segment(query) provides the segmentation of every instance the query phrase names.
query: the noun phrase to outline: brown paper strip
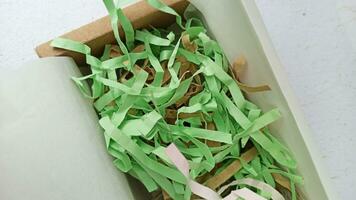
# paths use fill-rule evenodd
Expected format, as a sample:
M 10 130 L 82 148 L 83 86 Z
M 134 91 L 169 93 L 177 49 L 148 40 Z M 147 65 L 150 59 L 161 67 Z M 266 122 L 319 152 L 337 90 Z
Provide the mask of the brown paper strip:
M 283 187 L 289 190 L 289 191 L 291 190 L 290 186 L 290 182 L 289 179 L 288 179 L 285 177 L 281 175 L 276 173 L 272 173 L 272 175 L 276 182 Z
M 250 93 L 266 91 L 268 91 L 272 89 L 267 85 L 253 86 L 249 86 L 243 83 L 239 82 L 239 78 L 240 78 L 242 73 L 245 69 L 247 67 L 247 63 L 245 58 L 242 56 L 240 57 L 234 61 L 233 65 L 230 69 L 231 71 L 231 75 L 233 76 L 237 83 L 240 89 L 245 92 Z
M 188 105 L 188 102 L 191 97 L 202 91 L 203 87 L 204 86 L 195 83 L 191 83 L 190 87 L 188 91 L 181 99 L 177 100 L 177 102 L 175 104 L 177 108 L 181 107 L 183 105 Z
M 250 93 L 259 92 L 272 90 L 271 89 L 268 85 L 253 86 L 249 86 L 240 82 L 237 81 L 237 83 L 240 89 L 245 92 Z
M 168 62 L 169 61 L 165 61 L 161 62 L 161 65 L 164 71 L 164 74 L 162 84 L 163 85 L 167 84 L 168 82 L 171 78 L 171 76 L 167 68 Z
M 198 112 L 194 113 L 180 113 L 178 116 L 179 119 L 184 119 L 194 117 L 198 117 L 202 115 L 202 113 L 201 112 Z M 166 109 L 166 113 L 165 118 L 172 119 L 176 119 L 177 117 L 177 111 L 172 109 Z
M 290 180 L 287 178 L 281 175 L 276 173 L 272 173 L 273 179 L 274 177 L 276 184 L 277 182 L 277 188 L 286 198 L 287 199 L 291 199 L 291 192 L 290 194 L 291 189 L 290 184 Z M 301 191 L 297 188 L 296 187 L 297 199 L 300 200 L 305 200 L 306 198 L 302 191 Z
M 112 45 L 110 49 L 109 57 L 112 58 L 122 56 L 123 54 L 119 46 L 117 45 Z
M 191 42 L 188 34 L 185 34 L 182 38 L 182 43 L 183 47 L 189 51 L 194 52 L 197 50 L 197 44 L 196 44 L 193 42 Z
M 206 143 L 209 147 L 217 147 L 221 146 L 221 143 L 219 142 L 207 140 Z M 207 129 L 210 130 L 216 130 L 215 124 L 212 122 L 208 122 L 207 125 Z
M 145 46 L 142 44 L 141 45 L 137 45 L 132 51 L 133 53 L 137 53 L 141 52 L 145 50 Z
M 237 58 L 234 62 L 232 66 L 232 69 L 231 69 L 236 80 L 238 80 L 239 77 L 241 77 L 242 72 L 246 70 L 245 69 L 247 66 L 247 62 L 245 58 L 246 57 L 241 56 Z
M 162 190 L 163 198 L 163 200 L 172 200 L 172 198 L 168 195 L 166 191 Z
M 218 174 L 209 179 L 205 184 L 205 185 L 214 190 L 220 186 L 224 183 L 240 170 L 242 167 L 242 165 L 240 161 L 238 160 L 236 160 L 232 163 L 221 172 Z M 257 151 L 255 148 L 251 148 L 246 152 L 242 154 L 241 159 L 248 163 L 249 162 L 254 159 L 257 155 Z

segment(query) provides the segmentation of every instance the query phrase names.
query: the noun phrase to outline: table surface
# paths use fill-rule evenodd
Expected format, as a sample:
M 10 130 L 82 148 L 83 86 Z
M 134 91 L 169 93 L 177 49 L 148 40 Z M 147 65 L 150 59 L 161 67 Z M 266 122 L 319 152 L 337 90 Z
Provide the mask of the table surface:
M 285 68 L 291 85 L 298 99 L 313 132 L 312 137 L 318 147 L 333 187 L 342 199 L 353 199 L 353 195 L 356 188 L 356 138 L 355 134 L 356 124 L 356 2 L 352 0 L 256 0 L 257 4 L 277 52 Z M 102 3 L 96 0 L 30 0 L 0 0 L 0 68 L 13 66 L 22 62 L 36 58 L 33 48 L 39 44 L 72 29 L 106 15 L 106 11 Z

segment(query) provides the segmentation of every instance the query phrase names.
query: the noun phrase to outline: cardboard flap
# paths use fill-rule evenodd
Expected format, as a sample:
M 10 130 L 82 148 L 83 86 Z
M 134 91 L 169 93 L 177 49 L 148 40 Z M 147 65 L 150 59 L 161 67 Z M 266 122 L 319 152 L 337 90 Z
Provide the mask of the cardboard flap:
M 115 40 L 110 23 L 110 18 L 107 16 L 60 36 L 61 37 L 70 39 L 84 43 L 91 47 L 93 55 L 98 56 L 103 50 L 105 44 L 110 44 L 115 42 Z M 124 8 L 124 13 L 132 23 L 134 29 L 138 29 L 147 27 L 151 25 L 155 27 L 162 27 L 167 26 L 173 23 L 175 19 L 174 16 L 161 12 L 153 8 L 144 1 L 141 1 L 137 3 Z M 50 44 L 51 40 L 36 47 L 35 49 L 39 57 L 60 56 L 71 56 L 76 62 L 79 65 L 85 64 L 84 56 L 78 53 L 68 51 L 51 47 Z M 171 7 L 181 14 L 184 12 L 189 3 L 185 0 L 164 0 L 163 2 Z M 123 36 L 123 31 L 120 31 L 121 36 Z

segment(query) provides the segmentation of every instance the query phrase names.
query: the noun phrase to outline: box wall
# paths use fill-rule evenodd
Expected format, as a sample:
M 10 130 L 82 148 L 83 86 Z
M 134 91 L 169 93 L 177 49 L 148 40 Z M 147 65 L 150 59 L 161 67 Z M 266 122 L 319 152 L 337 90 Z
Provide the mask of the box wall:
M 291 151 L 298 163 L 298 171 L 304 178 L 305 184 L 300 187 L 302 192 L 307 199 L 317 200 L 334 199 L 329 188 L 326 190 L 327 180 L 321 178 L 322 171 L 318 155 L 315 151 L 313 143 L 308 136 L 310 133 L 305 123 L 286 80 L 286 76 L 276 56 L 254 2 L 250 0 L 225 0 L 224 4 L 211 0 L 206 0 L 203 2 L 199 0 L 192 0 L 193 4 L 201 11 L 211 32 L 224 50 L 231 63 L 239 56 L 247 57 L 248 67 L 241 77 L 241 81 L 249 85 L 255 85 L 268 84 L 272 89 L 272 91 L 252 94 L 248 94 L 247 98 L 262 108 L 264 112 L 277 107 L 282 114 L 282 118 L 270 126 L 273 135 L 280 139 Z M 209 8 L 214 7 L 214 10 Z
M 92 54 L 95 56 L 99 56 L 103 51 L 105 44 L 110 44 L 115 42 L 115 41 L 110 22 L 110 18 L 106 16 L 91 23 L 69 32 L 59 37 L 67 38 L 87 44 L 92 50 Z M 132 23 L 134 29 L 146 28 L 152 25 L 155 27 L 165 27 L 171 24 L 175 21 L 175 17 L 171 15 L 161 12 L 153 8 L 144 1 L 140 1 L 123 9 L 124 13 Z M 66 51 L 61 49 L 57 49 L 50 46 L 51 40 L 36 47 L 35 49 L 39 57 L 60 56 L 70 56 L 76 61 L 77 65 L 81 65 L 85 64 L 85 59 L 83 55 L 78 53 Z M 182 14 L 189 3 L 185 0 L 164 0 L 163 2 L 175 9 L 178 13 Z M 123 37 L 123 31 L 120 31 L 121 37 Z

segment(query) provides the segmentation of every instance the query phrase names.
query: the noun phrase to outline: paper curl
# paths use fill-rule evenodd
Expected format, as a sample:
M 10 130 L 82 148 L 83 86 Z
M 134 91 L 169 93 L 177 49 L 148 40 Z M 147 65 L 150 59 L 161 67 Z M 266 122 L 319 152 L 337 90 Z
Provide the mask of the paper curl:
M 169 158 L 175 166 L 187 179 L 187 183 L 193 193 L 205 199 L 210 200 L 229 200 L 235 199 L 239 197 L 243 198 L 246 200 L 266 200 L 265 198 L 253 192 L 247 188 L 244 188 L 232 191 L 229 195 L 224 198 L 220 197 L 220 194 L 226 190 L 229 187 L 242 184 L 254 187 L 270 194 L 272 199 L 273 200 L 284 200 L 283 196 L 277 191 L 272 187 L 265 183 L 249 178 L 245 178 L 234 181 L 220 188 L 219 192 L 216 192 L 208 187 L 201 184 L 195 181 L 190 178 L 189 169 L 189 163 L 174 144 L 170 144 L 165 151 Z

